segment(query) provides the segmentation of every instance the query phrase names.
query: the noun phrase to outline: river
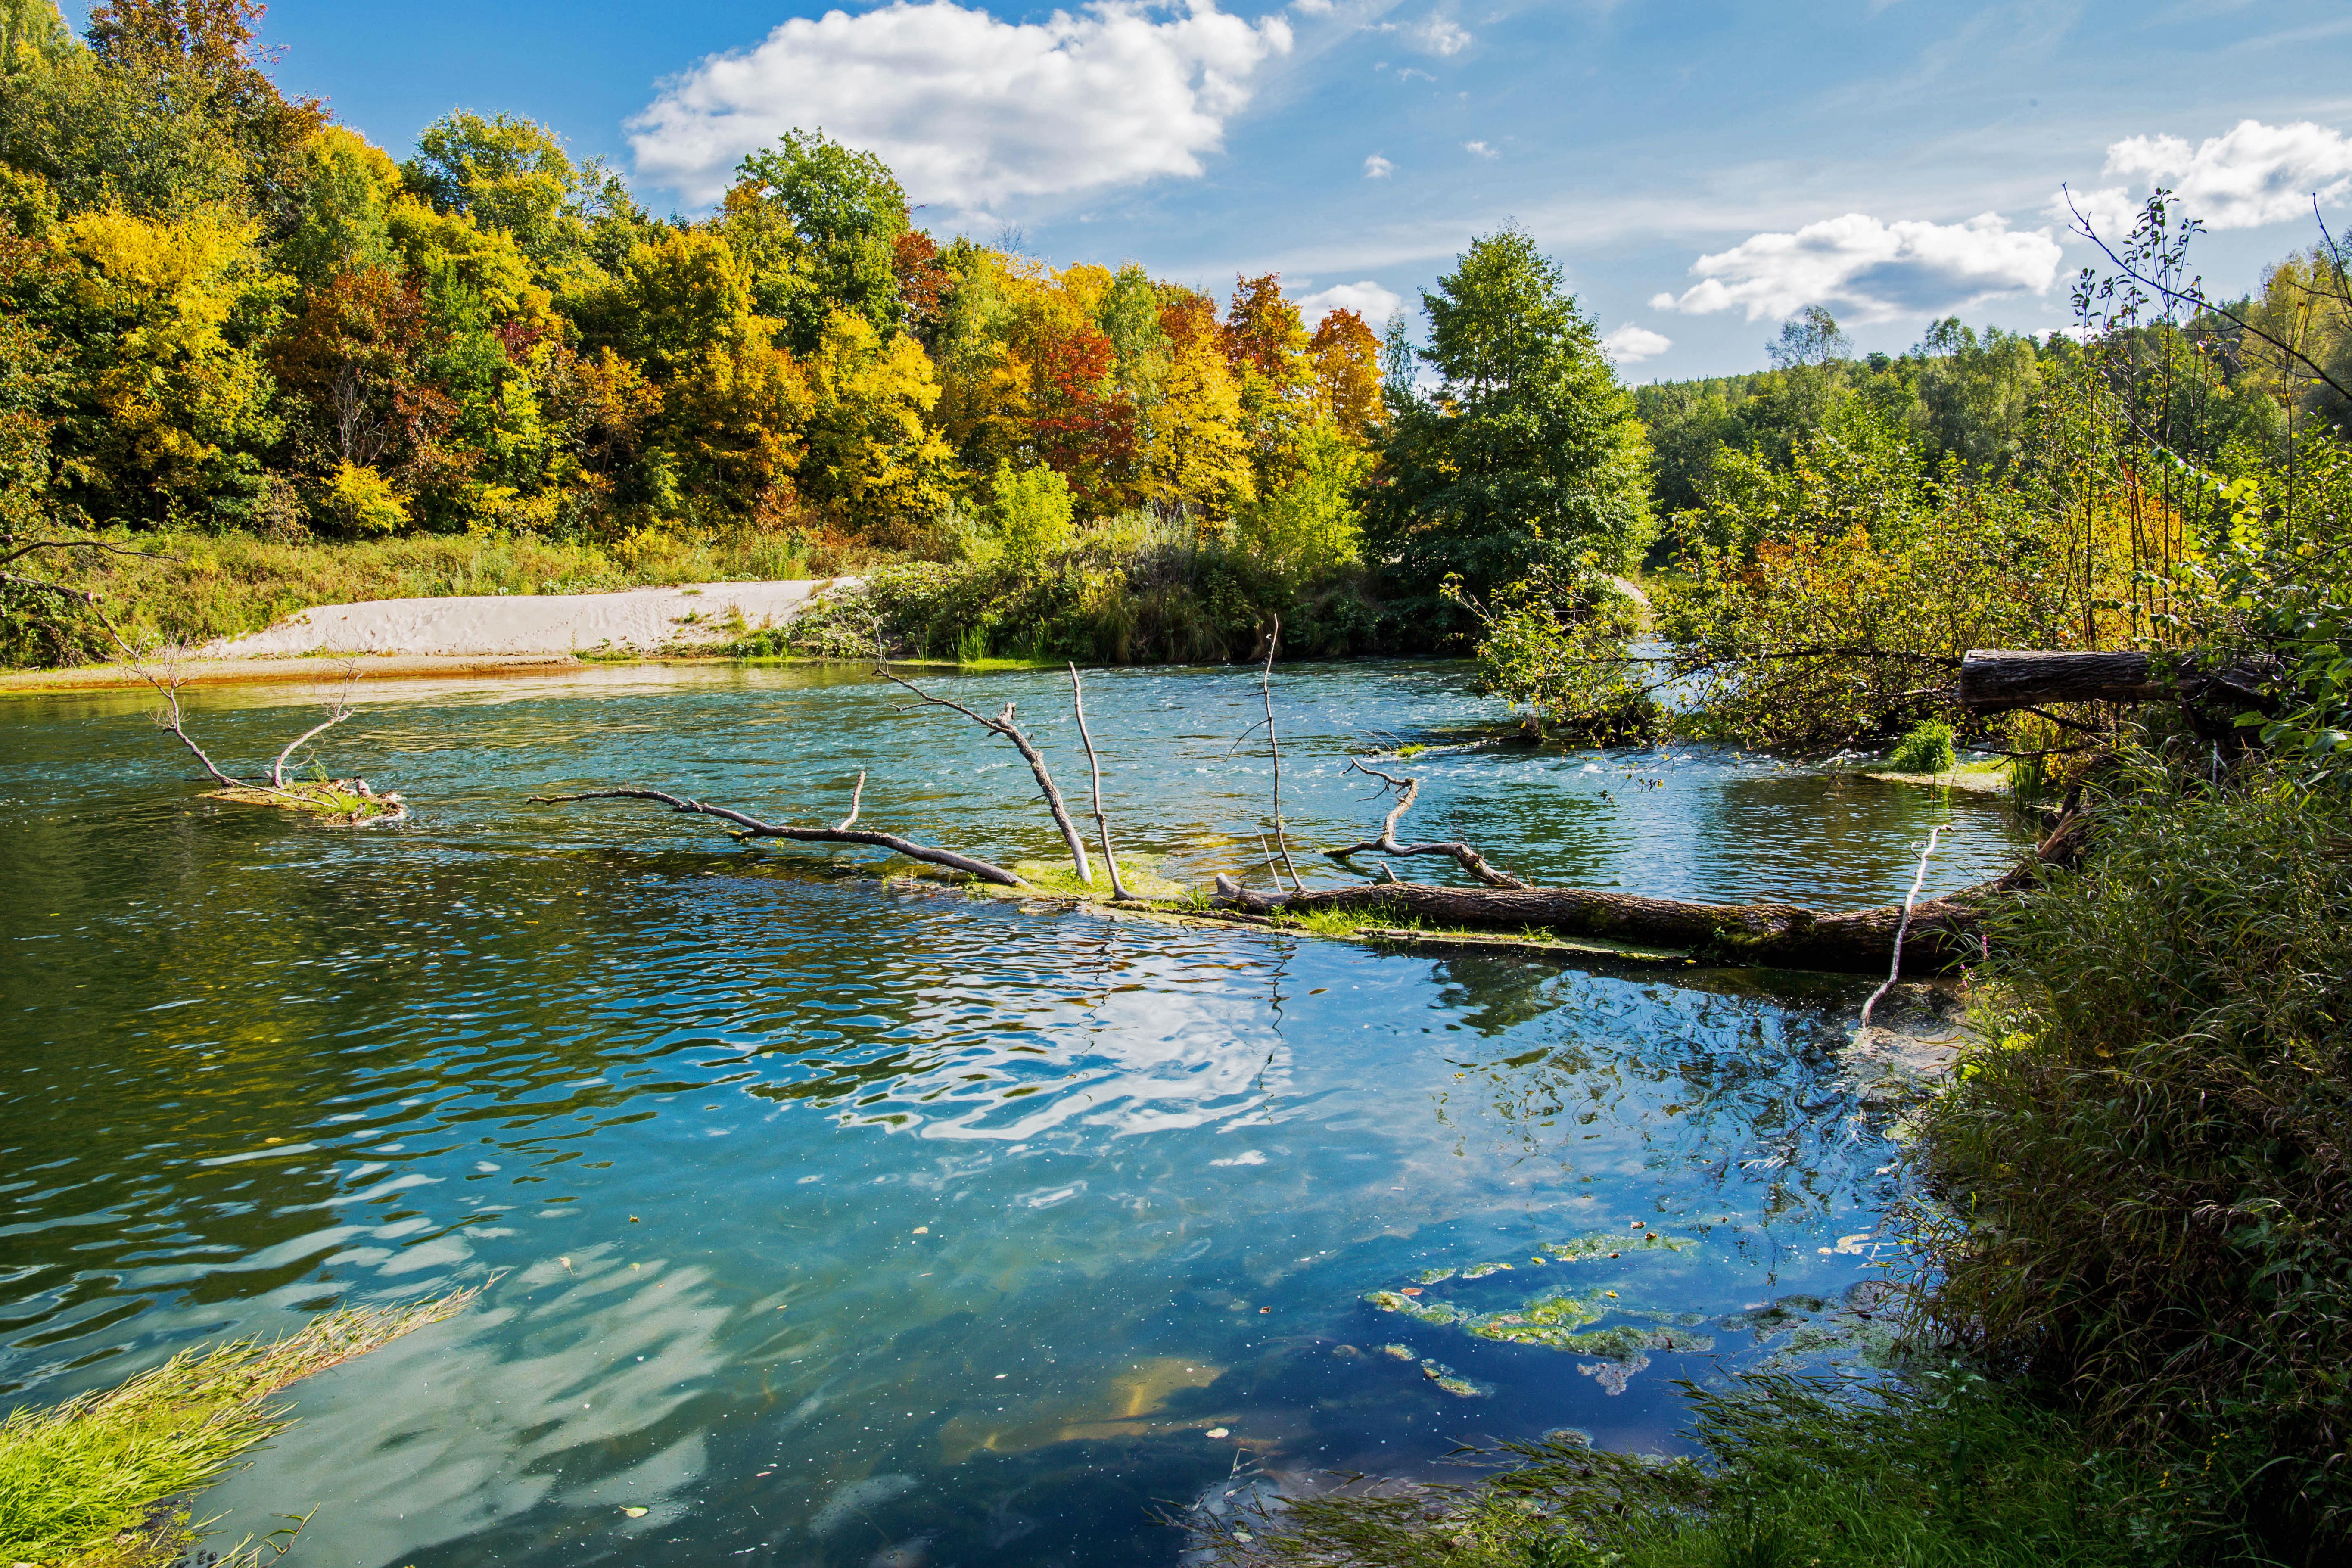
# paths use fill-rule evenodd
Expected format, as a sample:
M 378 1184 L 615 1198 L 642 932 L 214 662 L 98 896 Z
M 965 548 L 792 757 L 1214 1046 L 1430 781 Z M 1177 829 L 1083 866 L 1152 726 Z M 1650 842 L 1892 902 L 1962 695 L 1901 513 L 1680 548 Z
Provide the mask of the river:
M 1059 847 L 1011 747 L 853 671 L 615 667 L 545 679 L 376 688 L 326 754 L 413 803 L 406 824 L 355 831 L 206 800 L 129 696 L 16 698 L 0 710 L 0 1407 L 100 1387 L 199 1342 L 287 1329 L 323 1308 L 486 1284 L 473 1310 L 296 1389 L 299 1426 L 201 1501 L 235 1536 L 316 1507 L 292 1561 L 373 1568 L 489 1563 L 1133 1564 L 1177 1562 L 1186 1541 L 1159 1518 L 1337 1469 L 1438 1475 L 1455 1443 L 1575 1428 L 1621 1448 L 1673 1449 L 1682 1409 L 1671 1384 L 1769 1363 L 1866 1372 L 1871 1323 L 1853 1311 L 1895 1257 L 1878 1222 L 1902 1177 L 1885 1097 L 1845 1049 L 1865 980 L 1387 952 L 1342 942 L 1118 920 L 845 874 L 874 856 L 732 844 L 712 823 L 638 805 L 538 806 L 534 791 L 637 781 L 805 823 L 836 818 L 865 768 L 864 822 L 1009 861 Z M 2009 864 L 2024 837 L 2000 804 L 1697 747 L 1614 752 L 1447 749 L 1500 719 L 1456 664 L 1367 663 L 1278 668 L 1286 817 L 1301 846 L 1367 836 L 1382 808 L 1342 765 L 1351 751 L 1414 742 L 1424 791 L 1405 835 L 1462 837 L 1531 879 L 1843 907 L 1900 898 L 1929 825 L 1949 822 L 1930 887 L 1953 888 Z M 1088 699 L 1121 846 L 1181 880 L 1258 866 L 1268 783 L 1254 671 L 1162 668 L 1092 675 Z M 191 725 L 224 761 L 250 768 L 307 723 L 299 687 L 192 693 Z M 1013 700 L 1075 795 L 1085 775 L 1059 679 L 1030 673 L 936 679 L 975 708 Z M 1513 1342 L 1529 1301 L 1580 1341 Z

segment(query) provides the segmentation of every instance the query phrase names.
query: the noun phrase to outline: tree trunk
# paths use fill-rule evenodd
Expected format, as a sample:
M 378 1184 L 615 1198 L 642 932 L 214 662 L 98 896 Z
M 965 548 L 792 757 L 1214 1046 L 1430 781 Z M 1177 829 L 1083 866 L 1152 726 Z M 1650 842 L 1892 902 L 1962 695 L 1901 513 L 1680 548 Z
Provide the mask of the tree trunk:
M 1963 658 L 1957 692 L 1960 705 L 1972 712 L 1986 713 L 2047 704 L 2099 700 L 2135 702 L 2166 694 L 2167 688 L 2156 681 L 2148 655 L 2142 652 L 2063 652 L 2031 650 L 1970 650 Z
M 1356 910 L 1388 920 L 1407 916 L 1454 927 L 1547 928 L 1556 932 L 1683 950 L 1717 962 L 1852 973 L 1887 973 L 1893 963 L 1895 937 L 1904 916 L 1901 903 L 1833 913 L 1777 903 L 1724 905 L 1570 888 L 1465 889 L 1395 881 L 1271 897 L 1223 886 L 1223 901 L 1256 914 Z M 1996 882 L 1915 905 L 1903 952 L 1903 972 L 1907 977 L 1944 972 L 1981 955 L 1980 927 L 1983 896 L 2002 889 Z

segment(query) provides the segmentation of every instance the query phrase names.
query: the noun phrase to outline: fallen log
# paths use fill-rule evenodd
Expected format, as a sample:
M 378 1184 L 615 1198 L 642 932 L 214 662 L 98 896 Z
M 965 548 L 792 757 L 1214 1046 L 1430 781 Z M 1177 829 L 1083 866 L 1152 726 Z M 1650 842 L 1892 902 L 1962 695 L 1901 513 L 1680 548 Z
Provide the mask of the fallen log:
M 1245 911 L 1267 916 L 1339 910 L 1395 919 L 1408 916 L 1443 926 L 1517 930 L 1539 927 L 1558 933 L 1673 949 L 1715 962 L 1848 973 L 1885 973 L 1891 969 L 1905 909 L 1898 903 L 1835 913 L 1780 903 L 1725 905 L 1577 888 L 1454 888 L 1402 881 L 1353 886 L 1276 896 L 1255 893 L 1221 876 L 1217 901 Z M 1994 882 L 1917 904 L 1912 910 L 1901 972 L 1908 977 L 1945 972 L 1982 955 L 1981 925 L 1984 897 L 2001 887 Z
M 1221 873 L 1215 881 L 1217 904 L 1266 918 L 1321 911 L 1358 911 L 1388 918 L 1411 917 L 1445 927 L 1551 932 L 1675 951 L 1709 962 L 1914 977 L 1948 972 L 1985 956 L 1984 917 L 2001 899 L 2033 884 L 2044 867 L 2077 864 L 2087 840 L 2089 817 L 2071 808 L 2039 843 L 2031 860 L 2000 879 L 1910 906 L 1906 933 L 1905 903 L 1826 912 L 1781 903 L 1719 904 L 1589 889 L 1507 886 L 1464 888 L 1391 881 L 1275 895 L 1256 893 Z M 1383 832 L 1393 833 L 1393 815 Z
M 2057 651 L 1990 649 L 1968 651 L 1962 662 L 1957 687 L 1958 702 L 1970 712 L 1988 713 L 2055 703 L 2091 701 L 2137 702 L 2164 693 L 2166 687 L 2158 681 L 2147 653 L 2133 651 Z
M 1980 714 L 2082 701 L 2137 702 L 2156 700 L 2213 700 L 2269 710 L 2274 700 L 2266 688 L 2275 673 L 2260 659 L 2242 659 L 2210 668 L 2184 668 L 2166 676 L 2148 653 L 2137 651 L 1987 650 L 1969 650 L 1962 662 L 1954 694 L 1963 710 Z

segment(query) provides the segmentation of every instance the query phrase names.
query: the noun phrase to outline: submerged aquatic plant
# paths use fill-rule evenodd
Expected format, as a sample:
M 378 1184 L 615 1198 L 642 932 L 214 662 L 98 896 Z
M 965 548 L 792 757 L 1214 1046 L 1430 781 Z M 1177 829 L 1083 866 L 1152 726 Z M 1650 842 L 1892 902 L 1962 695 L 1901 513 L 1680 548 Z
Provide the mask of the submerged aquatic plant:
M 1876 1568 L 1895 1563 L 2000 1568 L 2157 1568 L 2179 1560 L 2169 1492 L 2085 1445 L 2075 1427 L 1969 1373 L 1943 1373 L 1864 1393 L 1796 1377 L 1750 1375 L 1720 1391 L 1685 1385 L 1697 1460 L 1598 1451 L 1585 1434 L 1564 1431 L 1490 1453 L 1512 1467 L 1475 1485 L 1446 1486 L 1368 1482 L 1287 1501 L 1279 1516 L 1246 1519 L 1213 1545 L 1225 1568 L 1303 1564 L 1331 1568 Z

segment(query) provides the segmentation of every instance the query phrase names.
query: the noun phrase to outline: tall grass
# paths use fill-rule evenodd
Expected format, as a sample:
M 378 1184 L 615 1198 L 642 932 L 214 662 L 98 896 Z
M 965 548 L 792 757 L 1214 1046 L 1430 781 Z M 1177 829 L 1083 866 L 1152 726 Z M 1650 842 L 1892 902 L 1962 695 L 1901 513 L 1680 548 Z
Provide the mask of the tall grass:
M 2316 1563 L 2352 1554 L 2352 825 L 2342 796 L 2310 798 L 2265 771 L 2221 780 L 2146 765 L 2108 788 L 2091 858 L 1995 921 L 1986 1045 L 1966 1057 L 1959 1083 L 1925 1115 L 1923 1150 L 1954 1216 L 1934 1237 L 1943 1278 L 1930 1302 L 1933 1327 L 1995 1368 L 2030 1377 L 2066 1400 L 2100 1440 L 2130 1447 L 2203 1500 L 2203 1526 L 2219 1540 L 2247 1529 L 2276 1557 Z
M 283 1340 L 244 1340 L 206 1352 L 188 1352 L 118 1386 L 45 1410 L 18 1409 L 0 1422 L 0 1563 L 71 1563 L 76 1568 L 143 1568 L 173 1561 L 202 1532 L 185 1507 L 186 1495 L 222 1478 L 246 1452 L 290 1426 L 287 1406 L 272 1398 L 289 1384 L 463 1310 L 475 1292 L 462 1291 L 416 1304 L 331 1312 Z

